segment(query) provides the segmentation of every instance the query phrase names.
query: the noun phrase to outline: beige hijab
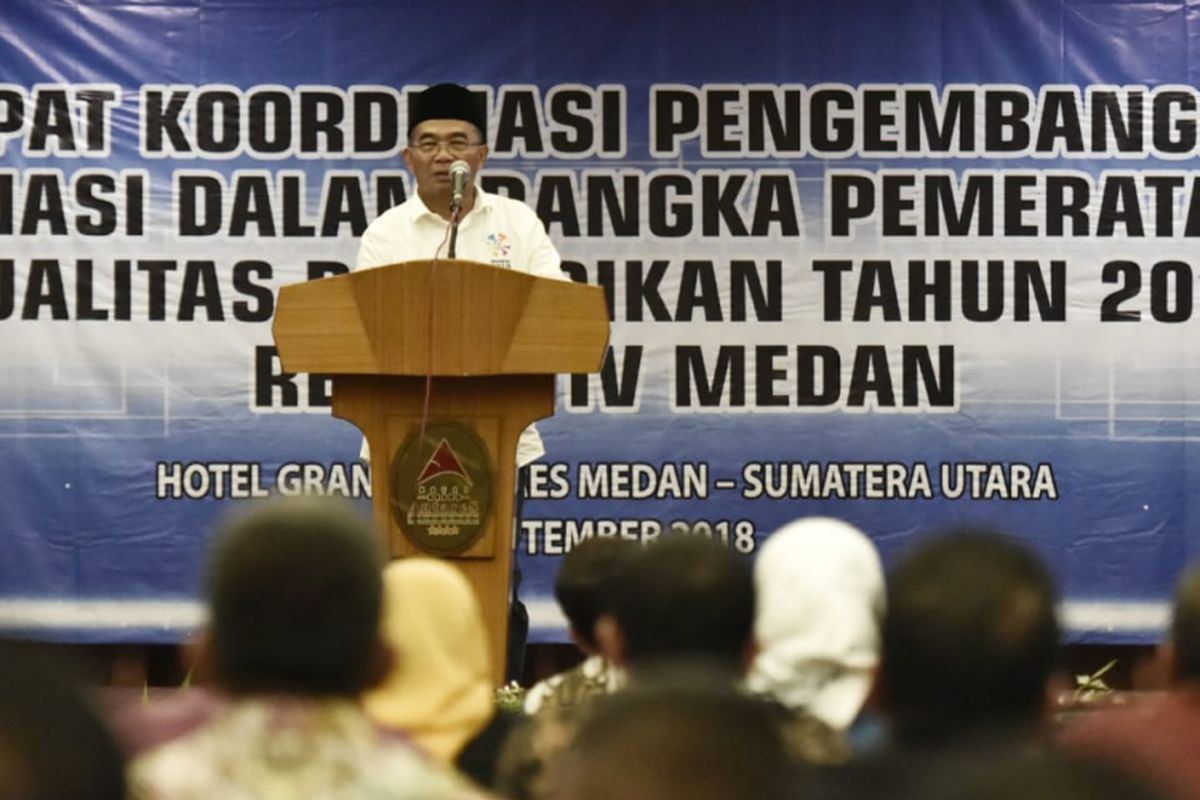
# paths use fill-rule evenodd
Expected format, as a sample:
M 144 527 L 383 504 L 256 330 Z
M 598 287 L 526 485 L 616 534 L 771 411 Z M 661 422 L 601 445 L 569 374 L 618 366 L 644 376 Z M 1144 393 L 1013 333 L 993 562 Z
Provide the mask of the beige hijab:
M 494 712 L 494 691 L 491 684 L 487 637 L 480 608 L 470 585 L 458 570 L 443 562 L 427 558 L 411 558 L 393 562 L 384 570 L 385 604 L 382 622 L 384 638 L 394 651 L 394 666 L 383 683 L 364 697 L 366 711 L 377 724 L 404 732 L 434 756 L 450 764 L 466 743 L 486 725 Z

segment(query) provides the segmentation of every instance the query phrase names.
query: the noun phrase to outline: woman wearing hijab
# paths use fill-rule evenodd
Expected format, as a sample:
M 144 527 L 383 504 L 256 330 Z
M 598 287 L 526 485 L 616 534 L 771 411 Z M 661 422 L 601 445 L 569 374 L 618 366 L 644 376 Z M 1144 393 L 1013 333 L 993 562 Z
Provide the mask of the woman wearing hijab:
M 880 648 L 879 625 L 885 604 L 884 573 L 874 544 L 858 528 L 837 519 L 814 517 L 793 521 L 768 538 L 754 565 L 757 603 L 755 630 L 758 653 L 747 680 L 750 690 L 771 697 L 794 713 L 811 716 L 850 740 L 852 747 L 869 738 L 869 724 L 854 727 L 870 690 Z
M 467 580 L 452 565 L 429 558 L 410 558 L 391 563 L 384 571 L 385 604 L 382 622 L 384 636 L 394 652 L 394 665 L 385 680 L 363 698 L 366 711 L 378 725 L 403 733 L 436 758 L 459 769 L 482 786 L 492 786 L 496 756 L 512 721 L 496 711 L 486 630 L 478 602 Z

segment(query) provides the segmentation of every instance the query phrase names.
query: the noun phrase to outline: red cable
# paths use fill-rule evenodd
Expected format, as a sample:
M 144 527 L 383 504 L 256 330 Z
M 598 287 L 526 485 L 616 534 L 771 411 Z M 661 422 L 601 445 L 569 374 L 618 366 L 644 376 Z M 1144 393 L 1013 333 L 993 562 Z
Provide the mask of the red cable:
M 423 440 L 429 415 L 432 390 L 433 368 L 434 363 L 435 299 L 435 278 L 441 250 L 448 242 L 451 229 L 458 225 L 460 210 L 452 210 L 452 216 L 442 241 L 435 251 L 430 270 L 428 298 L 428 338 L 427 371 L 419 435 L 419 440 Z

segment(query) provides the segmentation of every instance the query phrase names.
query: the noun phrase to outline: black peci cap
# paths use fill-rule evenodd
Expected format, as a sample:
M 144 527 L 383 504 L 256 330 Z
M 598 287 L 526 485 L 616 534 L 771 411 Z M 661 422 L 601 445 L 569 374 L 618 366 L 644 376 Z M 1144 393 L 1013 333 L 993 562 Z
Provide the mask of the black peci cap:
M 408 98 L 408 135 L 411 136 L 413 129 L 422 122 L 434 119 L 448 119 L 461 120 L 472 124 L 479 129 L 482 139 L 487 140 L 486 119 L 486 100 L 460 84 L 445 83 L 432 86 Z

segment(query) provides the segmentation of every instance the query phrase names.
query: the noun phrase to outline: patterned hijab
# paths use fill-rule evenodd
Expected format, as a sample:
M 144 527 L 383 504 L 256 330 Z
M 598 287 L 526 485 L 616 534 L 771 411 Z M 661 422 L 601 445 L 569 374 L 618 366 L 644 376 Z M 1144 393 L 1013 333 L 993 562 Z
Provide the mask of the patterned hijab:
M 768 538 L 754 565 L 757 600 L 755 635 L 759 651 L 746 682 L 752 691 L 768 694 L 789 708 L 806 711 L 837 730 L 845 730 L 855 720 L 869 691 L 879 654 L 879 626 L 885 602 L 883 569 L 874 545 L 860 530 L 838 519 L 813 517 L 791 522 Z
M 489 646 L 480 607 L 470 585 L 458 570 L 443 561 L 426 558 L 409 558 L 391 563 L 384 571 L 385 605 L 382 622 L 384 640 L 393 648 L 394 666 L 384 682 L 365 696 L 364 705 L 369 716 L 380 725 L 403 732 L 438 759 L 451 764 L 466 743 L 486 725 L 494 713 L 494 694 L 490 674 Z

